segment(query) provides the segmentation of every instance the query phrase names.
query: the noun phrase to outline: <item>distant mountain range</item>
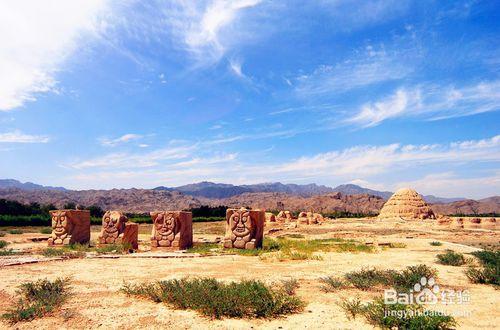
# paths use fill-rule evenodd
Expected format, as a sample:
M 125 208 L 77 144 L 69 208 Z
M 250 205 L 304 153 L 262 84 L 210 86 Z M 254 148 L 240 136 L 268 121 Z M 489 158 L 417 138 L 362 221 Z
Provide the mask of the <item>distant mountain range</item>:
M 366 188 L 353 184 L 344 184 L 333 188 L 322 185 L 312 184 L 299 185 L 297 184 L 283 184 L 279 182 L 273 183 L 265 183 L 250 185 L 237 185 L 206 182 L 201 182 L 175 187 L 167 187 L 161 186 L 154 188 L 154 190 L 177 191 L 181 192 L 187 195 L 210 198 L 227 198 L 237 196 L 246 193 L 273 192 L 280 193 L 285 193 L 304 197 L 308 197 L 336 192 L 340 192 L 345 195 L 366 194 L 377 196 L 387 200 L 393 193 L 389 191 L 379 191 Z M 438 197 L 431 195 L 423 196 L 428 203 L 448 203 L 463 200 L 466 198 L 448 198 Z
M 17 180 L 11 179 L 0 179 L 0 189 L 12 188 L 16 188 L 26 190 L 53 190 L 64 191 L 68 190 L 63 187 L 61 187 L 45 186 L 28 182 L 23 183 Z
M 352 184 L 342 185 L 334 188 L 313 184 L 304 185 L 273 183 L 237 186 L 229 184 L 220 184 L 205 182 L 170 188 L 166 187 L 159 187 L 152 189 L 71 190 L 60 187 L 48 187 L 30 183 L 24 183 L 14 180 L 0 180 L 0 199 L 14 200 L 24 203 L 36 202 L 44 205 L 51 204 L 60 207 L 69 202 L 86 206 L 97 205 L 107 210 L 120 210 L 128 212 L 147 212 L 157 210 L 174 210 L 189 209 L 203 205 L 236 207 L 247 206 L 255 208 L 263 208 L 271 210 L 286 209 L 295 211 L 308 210 L 323 212 L 335 212 L 340 211 L 356 213 L 367 213 L 376 214 L 392 193 L 387 191 L 379 191 L 368 189 Z M 433 196 L 425 196 L 434 211 L 440 214 L 475 214 L 500 213 L 500 196 L 495 196 L 481 200 L 437 198 Z M 441 203 L 433 202 L 437 200 Z
M 196 183 L 175 187 L 168 187 L 160 186 L 152 189 L 158 191 L 176 191 L 187 195 L 212 199 L 217 199 L 228 198 L 240 195 L 244 193 L 261 193 L 265 192 L 282 193 L 304 197 L 309 197 L 337 192 L 339 192 L 345 195 L 366 194 L 380 197 L 387 200 L 393 193 L 389 191 L 379 191 L 366 188 L 353 184 L 344 184 L 333 188 L 322 185 L 312 184 L 306 184 L 302 185 L 296 184 L 284 184 L 279 182 L 248 185 L 235 185 L 209 182 L 205 182 Z M 68 191 L 68 189 L 61 187 L 45 186 L 29 182 L 23 183 L 17 180 L 11 179 L 0 179 L 0 189 L 13 188 L 24 190 L 45 190 Z M 450 203 L 463 200 L 466 198 L 448 198 L 438 197 L 431 195 L 427 195 L 423 198 L 429 203 Z

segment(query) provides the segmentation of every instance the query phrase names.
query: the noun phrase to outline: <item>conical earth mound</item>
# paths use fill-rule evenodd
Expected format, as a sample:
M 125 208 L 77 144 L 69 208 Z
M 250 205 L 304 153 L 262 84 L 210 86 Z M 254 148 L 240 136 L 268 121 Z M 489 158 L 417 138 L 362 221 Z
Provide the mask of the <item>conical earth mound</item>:
M 383 206 L 378 217 L 380 219 L 393 219 L 393 218 L 409 220 L 414 219 L 435 219 L 435 216 L 432 210 L 423 199 L 415 190 L 408 188 L 403 188 L 394 193 L 388 201 Z

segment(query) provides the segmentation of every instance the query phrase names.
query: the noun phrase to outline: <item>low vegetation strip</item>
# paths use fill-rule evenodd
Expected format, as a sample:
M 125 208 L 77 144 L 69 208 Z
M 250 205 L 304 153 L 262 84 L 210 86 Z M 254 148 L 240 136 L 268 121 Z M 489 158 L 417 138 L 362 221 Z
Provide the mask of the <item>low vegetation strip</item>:
M 490 284 L 496 286 L 500 286 L 500 250 L 498 251 L 476 251 L 472 253 L 480 262 L 480 266 L 471 266 L 466 270 L 466 275 L 472 283 L 486 284 Z
M 26 321 L 41 317 L 52 312 L 66 301 L 69 295 L 69 279 L 63 278 L 59 278 L 53 281 L 45 279 L 32 282 L 28 282 L 21 284 L 17 292 L 18 298 L 17 302 L 1 316 L 12 324 L 20 321 Z
M 366 268 L 356 271 L 346 273 L 343 278 L 332 276 L 321 278 L 320 280 L 322 284 L 321 289 L 327 292 L 334 291 L 351 286 L 363 290 L 367 290 L 379 287 L 392 287 L 399 292 L 407 292 L 412 289 L 415 284 L 419 282 L 422 277 L 431 278 L 436 278 L 437 274 L 436 270 L 423 264 L 414 266 L 410 266 L 400 271 L 392 270 L 383 270 L 375 268 Z
M 121 290 L 128 295 L 133 295 L 145 297 L 157 302 L 166 303 L 177 309 L 188 309 L 195 310 L 207 316 L 219 319 L 223 317 L 246 318 L 270 318 L 302 311 L 304 307 L 304 302 L 294 294 L 295 290 L 290 289 L 290 284 L 274 287 L 270 287 L 260 281 L 250 280 L 238 282 L 225 283 L 212 278 L 185 278 L 142 284 L 125 284 Z
M 467 261 L 463 254 L 454 252 L 455 251 L 450 250 L 446 250 L 446 252 L 442 254 L 438 254 L 437 257 L 436 255 L 438 263 L 445 265 L 456 266 L 460 266 L 465 265 Z
M 311 240 L 303 239 L 288 238 L 288 236 L 284 236 L 276 239 L 270 238 L 264 238 L 262 249 L 254 249 L 250 250 L 240 249 L 224 249 L 218 244 L 198 244 L 187 250 L 192 253 L 209 254 L 236 254 L 250 256 L 258 256 L 264 260 L 276 260 L 280 261 L 291 260 L 321 260 L 321 256 L 316 252 L 365 252 L 370 253 L 374 251 L 374 247 L 370 246 L 351 240 L 346 240 L 338 238 L 326 239 L 315 239 Z
M 452 316 L 444 315 L 440 312 L 429 310 L 425 310 L 422 305 L 414 304 L 386 304 L 382 298 L 378 298 L 371 302 L 362 304 L 358 297 L 350 300 L 346 299 L 341 301 L 339 304 L 346 314 L 348 319 L 354 319 L 359 315 L 363 316 L 369 324 L 382 329 L 426 329 L 430 330 L 435 329 L 437 330 L 452 329 L 458 324 Z

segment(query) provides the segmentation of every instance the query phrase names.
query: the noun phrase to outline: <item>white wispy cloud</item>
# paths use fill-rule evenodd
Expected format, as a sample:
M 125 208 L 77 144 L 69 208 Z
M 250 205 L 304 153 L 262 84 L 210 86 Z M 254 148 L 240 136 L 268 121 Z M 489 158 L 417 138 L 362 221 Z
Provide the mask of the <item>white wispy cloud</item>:
M 210 152 L 203 146 L 198 149 L 172 153 L 183 157 L 174 157 L 166 163 L 150 154 L 143 154 L 112 156 L 97 159 L 78 168 L 93 171 L 86 173 L 79 173 L 75 179 L 81 180 L 82 184 L 93 184 L 100 187 L 105 181 L 111 186 L 115 185 L 120 176 L 120 184 L 126 183 L 132 185 L 138 182 L 143 186 L 149 184 L 153 186 L 160 184 L 177 185 L 207 180 L 219 182 L 242 183 L 253 183 L 273 181 L 292 182 L 315 182 L 333 185 L 340 182 L 372 182 L 369 186 L 378 189 L 390 190 L 396 187 L 389 182 L 395 179 L 394 172 L 404 173 L 403 178 L 417 170 L 422 171 L 424 176 L 432 175 L 436 165 L 444 164 L 448 169 L 485 163 L 500 163 L 500 135 L 489 138 L 480 140 L 461 141 L 445 144 L 432 144 L 414 145 L 392 144 L 376 146 L 357 146 L 350 148 L 315 154 L 285 161 L 281 160 L 269 163 L 251 161 L 258 156 L 252 156 L 247 153 L 233 153 L 198 156 L 199 151 Z M 457 196 L 464 195 L 457 191 L 442 188 L 448 192 L 444 196 Z M 498 180 L 490 182 L 490 186 L 499 189 Z M 405 182 L 406 185 L 421 187 L 417 183 Z M 423 189 L 424 193 L 431 193 L 430 189 Z M 487 180 L 476 177 L 477 182 Z M 381 177 L 386 177 L 381 181 L 377 182 Z M 448 187 L 459 187 L 454 184 Z M 140 170 L 133 169 L 140 166 Z
M 63 166 L 80 170 L 82 169 L 97 168 L 101 169 L 108 168 L 148 168 L 157 166 L 167 161 L 182 159 L 187 158 L 197 147 L 197 145 L 192 145 L 188 146 L 173 146 L 159 149 L 144 153 L 113 153 L 81 161 L 80 160 L 72 162 L 69 164 Z
M 389 52 L 384 49 L 375 49 L 371 46 L 367 46 L 363 51 L 340 63 L 333 65 L 321 65 L 312 72 L 296 77 L 295 90 L 298 95 L 304 97 L 338 94 L 350 90 L 382 82 L 402 79 L 412 72 L 413 69 L 410 63 L 401 60 L 405 55 L 400 51 L 393 51 Z
M 430 85 L 411 88 L 401 88 L 397 90 L 393 94 L 381 99 L 381 100 L 363 105 L 359 111 L 352 116 L 346 119 L 346 122 L 360 125 L 366 127 L 377 125 L 383 121 L 392 118 L 413 116 L 428 120 L 439 120 L 449 118 L 473 115 L 479 113 L 500 110 L 500 81 L 489 81 L 479 83 L 474 85 L 458 87 L 450 86 L 438 86 Z
M 16 130 L 16 131 L 4 133 L 0 133 L 0 143 L 46 143 L 50 141 L 50 137 L 43 135 L 31 135 L 23 133 L 20 131 Z
M 219 61 L 226 52 L 230 44 L 235 41 L 231 39 L 231 34 L 235 32 L 230 28 L 245 9 L 251 8 L 259 4 L 262 0 L 222 0 L 200 1 L 186 1 L 178 0 L 174 2 L 174 8 L 170 7 L 164 11 L 165 16 L 164 20 L 170 27 L 174 36 L 182 43 L 181 47 L 187 50 L 199 64 L 210 64 Z
M 34 101 L 40 93 L 58 92 L 56 74 L 65 59 L 75 50 L 83 35 L 95 32 L 99 27 L 98 15 L 106 9 L 105 1 L 93 0 L 60 1 L 54 0 L 32 1 L 21 0 L 12 2 L 0 1 L 0 110 L 8 111 L 19 107 L 29 101 Z
M 229 67 L 232 73 L 241 78 L 246 78 L 245 74 L 242 71 L 242 64 L 241 60 L 235 59 L 230 59 L 229 63 Z
M 143 138 L 143 136 L 138 134 L 128 133 L 114 139 L 104 138 L 100 138 L 99 140 L 102 146 L 113 147 L 118 145 Z

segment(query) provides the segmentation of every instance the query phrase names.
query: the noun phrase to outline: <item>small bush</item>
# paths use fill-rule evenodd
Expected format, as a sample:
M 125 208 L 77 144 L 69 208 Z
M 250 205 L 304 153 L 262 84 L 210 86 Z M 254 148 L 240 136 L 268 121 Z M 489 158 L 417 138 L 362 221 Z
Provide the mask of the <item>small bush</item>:
M 295 279 L 291 279 L 287 280 L 283 280 L 282 283 L 283 290 L 289 295 L 295 295 L 296 291 L 296 290 L 299 286 L 299 284 L 297 280 Z
M 346 285 L 344 281 L 340 278 L 332 276 L 329 276 L 321 278 L 318 280 L 322 283 L 321 290 L 325 292 L 333 292 L 345 287 Z
M 496 286 L 500 286 L 500 251 L 476 251 L 471 254 L 479 259 L 481 266 L 479 267 L 474 267 L 472 266 L 467 269 L 465 273 L 466 275 L 472 283 L 487 284 L 495 285 Z
M 175 308 L 195 310 L 207 316 L 219 319 L 223 317 L 234 317 L 239 318 L 244 317 L 267 318 L 298 312 L 303 309 L 304 303 L 297 297 L 289 294 L 281 288 L 275 289 L 269 287 L 259 281 L 252 280 L 238 282 L 224 283 L 212 278 L 188 279 L 160 281 L 155 283 L 135 285 L 125 284 L 121 290 L 129 295 L 144 296 L 154 301 L 167 303 Z
M 390 270 L 379 270 L 375 268 L 364 268 L 364 269 L 347 273 L 344 275 L 345 279 L 355 287 L 362 290 L 366 290 L 378 285 L 386 286 L 392 284 L 395 272 Z
M 23 234 L 23 231 L 19 229 L 12 229 L 8 231 L 10 235 L 11 234 Z
M 40 233 L 43 234 L 51 234 L 52 232 L 52 228 L 48 227 L 43 227 L 45 228 L 40 229 Z
M 391 270 L 382 270 L 375 268 L 364 268 L 358 271 L 347 272 L 344 276 L 345 281 L 343 283 L 340 279 L 333 277 L 328 277 L 320 279 L 320 281 L 326 284 L 326 288 L 322 288 L 325 292 L 333 291 L 336 289 L 349 284 L 361 290 L 368 290 L 378 286 L 385 287 L 393 286 L 395 290 L 399 292 L 407 292 L 413 288 L 414 284 L 419 282 L 422 277 L 430 278 L 431 277 L 436 277 L 436 270 L 425 265 L 421 264 L 416 266 L 410 266 L 401 271 Z
M 347 299 L 342 299 L 339 305 L 344 311 L 348 320 L 355 319 L 358 314 L 362 314 L 364 311 L 364 306 L 361 302 L 359 298 L 355 298 L 351 300 Z
M 442 244 L 441 242 L 437 241 L 433 241 L 429 243 L 431 246 L 441 246 Z
M 424 315 L 424 310 L 421 305 L 385 304 L 383 298 L 378 298 L 372 302 L 368 303 L 361 308 L 361 312 L 369 324 L 384 329 L 451 329 L 455 327 L 457 323 L 453 317 L 440 314 L 439 312 L 427 311 Z
M 17 255 L 22 254 L 22 253 L 18 251 L 14 251 L 13 249 L 10 249 L 6 250 L 0 250 L 0 256 L 6 256 Z
M 8 242 L 4 240 L 0 240 L 0 249 L 5 247 L 9 244 Z
M 69 294 L 69 279 L 58 278 L 54 281 L 50 281 L 46 279 L 33 282 L 28 282 L 21 284 L 17 293 L 19 296 L 18 300 L 15 305 L 8 310 L 1 316 L 10 322 L 15 323 L 21 321 L 31 320 L 38 317 L 41 317 L 51 312 L 62 304 L 67 298 Z
M 419 282 L 422 277 L 426 277 L 428 279 L 432 277 L 435 278 L 437 277 L 437 271 L 434 269 L 424 264 L 414 266 L 410 266 L 400 272 L 395 272 L 392 285 L 396 291 L 401 292 L 407 292 L 412 289 L 415 284 Z
M 465 264 L 466 262 L 465 258 L 464 258 L 463 254 L 459 253 L 457 253 L 451 250 L 447 250 L 445 253 L 437 255 L 438 263 L 445 265 L 456 266 L 461 266 Z

